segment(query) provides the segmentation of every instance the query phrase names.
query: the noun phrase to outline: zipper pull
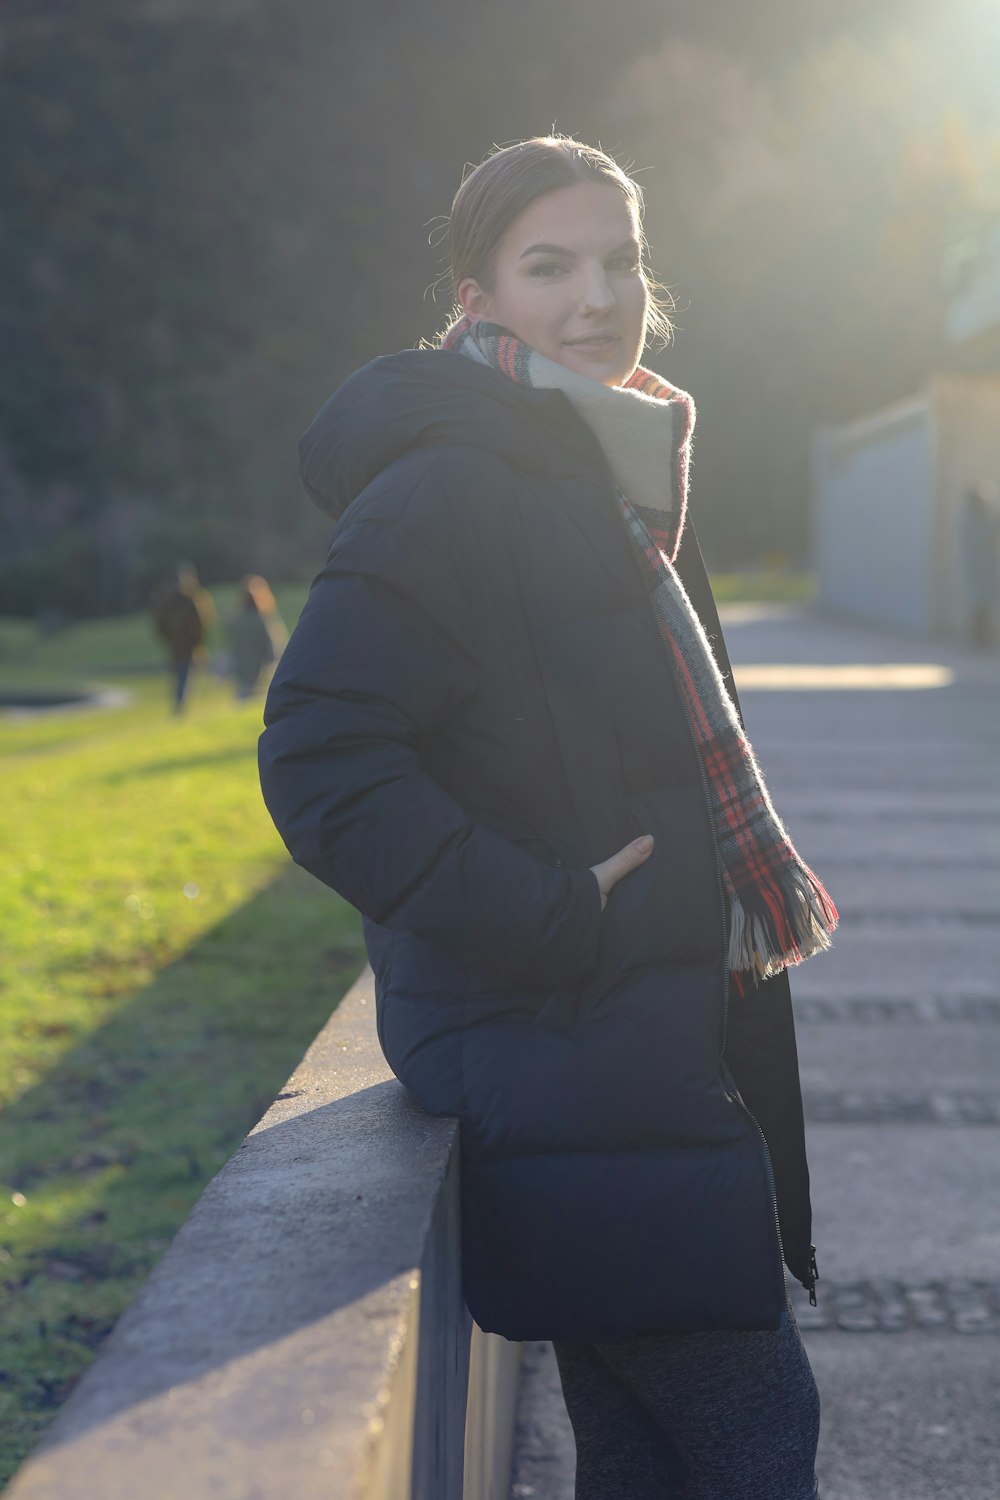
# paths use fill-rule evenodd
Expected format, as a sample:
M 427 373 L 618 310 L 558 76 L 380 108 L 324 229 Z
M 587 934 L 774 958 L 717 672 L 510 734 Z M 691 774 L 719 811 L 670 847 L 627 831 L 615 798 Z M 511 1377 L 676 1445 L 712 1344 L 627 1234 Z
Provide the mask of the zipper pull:
M 815 1290 L 815 1283 L 819 1278 L 818 1268 L 816 1259 L 815 1246 L 811 1244 L 810 1249 L 810 1265 L 809 1304 L 814 1307 L 818 1305 Z

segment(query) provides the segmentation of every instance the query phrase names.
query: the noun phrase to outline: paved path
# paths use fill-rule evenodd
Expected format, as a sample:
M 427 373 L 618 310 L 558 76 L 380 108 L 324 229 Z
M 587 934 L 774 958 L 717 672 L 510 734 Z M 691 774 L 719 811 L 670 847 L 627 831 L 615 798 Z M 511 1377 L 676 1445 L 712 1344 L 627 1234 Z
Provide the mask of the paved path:
M 784 690 L 749 685 L 768 677 L 743 671 L 747 724 L 783 817 L 803 856 L 821 872 L 843 914 L 834 949 L 793 975 L 820 1273 L 818 1309 L 794 1298 L 823 1403 L 819 1467 L 823 1500 L 1000 1500 L 1000 664 L 995 659 L 819 620 L 803 611 L 730 609 L 725 632 L 737 668 L 768 664 L 814 665 L 820 686 Z M 574 1455 L 550 1348 L 527 1346 L 512 1496 L 517 1500 L 572 1500 Z M 833 687 L 827 668 L 864 665 L 868 689 Z M 935 665 L 942 673 L 882 674 L 886 663 Z M 923 677 L 945 684 L 914 689 L 891 684 Z

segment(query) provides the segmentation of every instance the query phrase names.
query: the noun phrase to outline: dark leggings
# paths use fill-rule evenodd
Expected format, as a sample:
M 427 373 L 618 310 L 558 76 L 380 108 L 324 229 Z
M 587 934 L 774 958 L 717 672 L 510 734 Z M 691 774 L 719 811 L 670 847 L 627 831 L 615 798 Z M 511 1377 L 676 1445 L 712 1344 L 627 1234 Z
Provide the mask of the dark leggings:
M 679 1335 L 645 1335 L 611 1343 L 553 1343 L 577 1449 L 576 1500 L 814 1500 L 818 1495 L 814 1466 L 819 1430 L 819 1396 L 790 1304 L 782 1327 L 776 1331 L 718 1331 Z

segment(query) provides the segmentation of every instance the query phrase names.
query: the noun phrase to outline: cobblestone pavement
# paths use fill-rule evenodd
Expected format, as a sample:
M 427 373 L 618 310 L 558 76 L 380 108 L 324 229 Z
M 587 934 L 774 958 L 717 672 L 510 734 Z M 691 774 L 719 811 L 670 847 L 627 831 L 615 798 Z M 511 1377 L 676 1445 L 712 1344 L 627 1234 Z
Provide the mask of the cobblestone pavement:
M 793 974 L 820 1278 L 816 1309 L 796 1283 L 789 1288 L 821 1393 L 822 1423 L 818 1465 L 823 1500 L 1000 1500 L 1000 803 L 1000 659 L 820 620 L 803 610 L 751 607 L 727 611 L 726 635 L 735 664 L 836 664 L 935 663 L 953 674 L 947 685 L 923 689 L 744 689 L 747 724 L 781 814 L 803 856 L 820 872 L 841 908 L 842 924 L 832 951 Z M 551 1351 L 544 1343 L 526 1347 L 512 1493 L 513 1500 L 573 1500 L 574 1452 Z

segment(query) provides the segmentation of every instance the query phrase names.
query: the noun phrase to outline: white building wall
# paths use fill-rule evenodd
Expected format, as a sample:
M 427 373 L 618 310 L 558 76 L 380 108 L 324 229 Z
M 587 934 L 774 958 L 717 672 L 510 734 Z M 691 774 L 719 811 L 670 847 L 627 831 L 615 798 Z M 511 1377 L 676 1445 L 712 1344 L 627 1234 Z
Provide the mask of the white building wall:
M 930 401 L 923 395 L 852 424 L 821 430 L 814 443 L 814 548 L 818 574 L 818 599 L 821 607 L 859 619 L 922 635 L 933 627 L 932 574 L 933 493 L 935 468 L 933 411 Z

